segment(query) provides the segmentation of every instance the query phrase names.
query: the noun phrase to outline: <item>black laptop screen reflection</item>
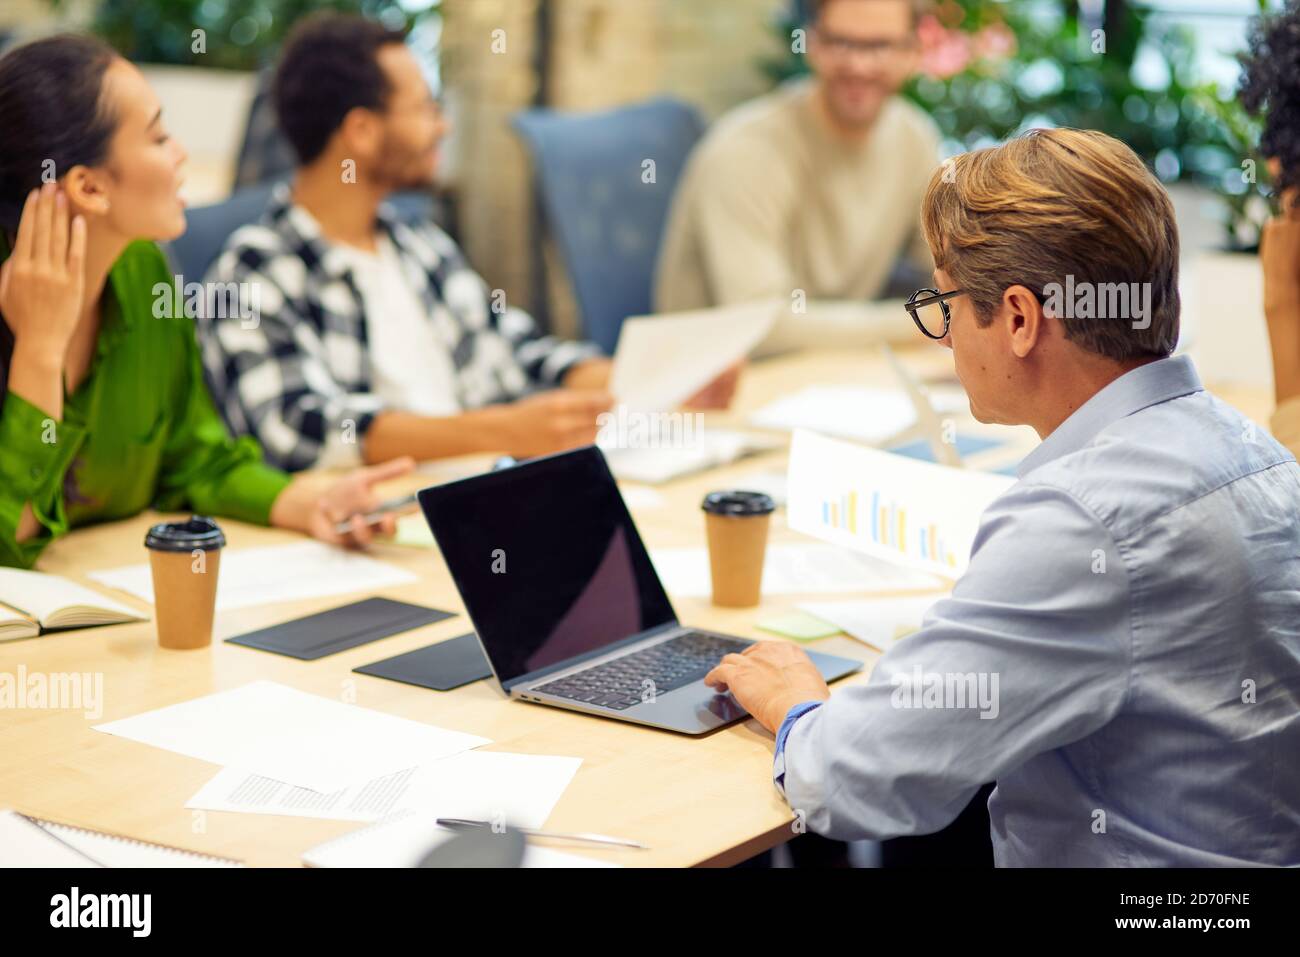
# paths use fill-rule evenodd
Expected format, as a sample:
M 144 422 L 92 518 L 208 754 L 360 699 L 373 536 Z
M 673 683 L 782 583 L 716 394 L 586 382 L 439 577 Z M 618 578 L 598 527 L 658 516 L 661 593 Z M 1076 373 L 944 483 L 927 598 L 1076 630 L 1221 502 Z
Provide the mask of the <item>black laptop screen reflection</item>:
M 462 483 L 428 514 L 437 540 L 500 681 L 507 681 L 596 650 L 676 619 L 600 452 L 588 449 Z

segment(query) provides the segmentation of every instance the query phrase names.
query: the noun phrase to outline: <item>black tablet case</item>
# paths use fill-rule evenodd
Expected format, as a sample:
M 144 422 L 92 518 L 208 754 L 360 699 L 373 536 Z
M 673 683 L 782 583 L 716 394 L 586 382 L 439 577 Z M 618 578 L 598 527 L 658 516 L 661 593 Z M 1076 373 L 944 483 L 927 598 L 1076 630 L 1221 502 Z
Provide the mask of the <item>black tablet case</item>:
M 491 676 L 491 671 L 473 632 L 404 654 L 353 669 L 357 673 L 366 674 L 437 690 L 444 691 Z
M 228 643 L 238 644 L 303 660 L 313 660 L 454 616 L 450 612 L 383 598 L 375 597 L 227 639 Z

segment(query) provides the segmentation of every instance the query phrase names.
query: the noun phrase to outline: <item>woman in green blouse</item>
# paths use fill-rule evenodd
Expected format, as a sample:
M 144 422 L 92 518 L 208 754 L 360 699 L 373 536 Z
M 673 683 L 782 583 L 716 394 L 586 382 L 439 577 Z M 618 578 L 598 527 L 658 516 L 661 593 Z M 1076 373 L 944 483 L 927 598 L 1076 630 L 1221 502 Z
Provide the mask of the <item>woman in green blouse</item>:
M 185 229 L 183 206 L 178 194 L 186 151 L 162 127 L 158 99 L 137 69 L 97 40 L 63 35 L 31 43 L 0 57 L 0 258 L 11 249 L 0 271 L 0 565 L 32 566 L 45 545 L 74 526 L 130 516 L 151 506 L 167 511 L 189 510 L 302 531 L 328 542 L 365 546 L 376 531 L 391 531 L 392 519 L 370 528 L 359 516 L 378 505 L 372 484 L 411 470 L 411 460 L 397 460 L 334 479 L 287 475 L 264 465 L 252 438 L 231 439 L 206 390 L 191 320 L 154 290 L 175 283 L 156 241 L 174 238 Z M 351 530 L 340 537 L 334 524 L 351 517 Z

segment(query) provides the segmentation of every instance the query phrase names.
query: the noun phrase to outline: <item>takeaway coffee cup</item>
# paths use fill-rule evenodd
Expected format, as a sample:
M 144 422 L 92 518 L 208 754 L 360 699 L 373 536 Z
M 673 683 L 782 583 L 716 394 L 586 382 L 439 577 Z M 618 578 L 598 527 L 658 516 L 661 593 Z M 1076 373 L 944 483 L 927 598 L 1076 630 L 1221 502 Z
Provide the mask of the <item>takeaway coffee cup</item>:
M 702 506 L 706 516 L 706 528 L 712 580 L 713 604 L 725 607 L 751 607 L 759 603 L 765 552 L 771 513 L 775 510 L 775 503 L 770 496 L 758 492 L 731 490 L 712 492 L 705 497 Z
M 208 517 L 193 516 L 188 521 L 153 525 L 147 534 L 145 544 L 149 551 L 154 595 L 154 611 L 160 647 L 172 649 L 195 649 L 208 646 L 211 641 L 219 566 L 220 549 L 225 545 L 225 538 L 219 526 Z

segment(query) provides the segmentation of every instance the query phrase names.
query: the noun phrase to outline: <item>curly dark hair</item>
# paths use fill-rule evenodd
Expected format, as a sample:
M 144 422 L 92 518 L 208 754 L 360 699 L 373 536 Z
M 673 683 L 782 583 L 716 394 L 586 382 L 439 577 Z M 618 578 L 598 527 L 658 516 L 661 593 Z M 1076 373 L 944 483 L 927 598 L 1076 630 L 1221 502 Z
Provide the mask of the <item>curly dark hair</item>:
M 289 34 L 271 87 L 280 127 L 304 165 L 319 157 L 349 111 L 356 107 L 382 109 L 390 92 L 388 81 L 375 56 L 383 45 L 404 43 L 406 33 L 358 16 L 326 11 L 304 17 Z
M 1287 0 L 1285 8 L 1273 14 L 1260 15 L 1252 24 L 1249 37 L 1249 52 L 1241 57 L 1243 69 L 1239 89 L 1239 100 L 1251 115 L 1264 115 L 1264 126 L 1260 142 L 1262 156 L 1277 160 L 1281 167 L 1276 182 L 1278 195 L 1300 184 L 1300 0 Z

